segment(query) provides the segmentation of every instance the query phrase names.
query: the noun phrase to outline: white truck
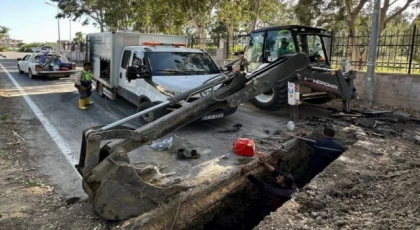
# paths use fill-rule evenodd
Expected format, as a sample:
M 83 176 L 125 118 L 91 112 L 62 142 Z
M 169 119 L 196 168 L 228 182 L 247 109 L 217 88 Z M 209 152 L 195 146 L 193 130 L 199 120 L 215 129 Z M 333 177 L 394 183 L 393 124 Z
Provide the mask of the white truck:
M 86 60 L 92 63 L 93 83 L 99 95 L 115 100 L 118 94 L 136 106 L 138 111 L 146 109 L 165 101 L 170 97 L 184 92 L 200 85 L 220 75 L 221 70 L 204 50 L 185 48 L 187 41 L 186 36 L 170 35 L 146 34 L 135 32 L 103 32 L 90 34 L 86 36 L 87 45 Z M 182 105 L 167 107 L 160 110 L 151 112 L 141 117 L 142 122 L 148 123 L 182 106 Z M 127 68 L 133 66 L 144 68 L 148 75 L 131 81 L 126 75 Z M 237 108 L 225 110 L 218 110 L 204 116 L 201 120 L 220 118 L 235 113 Z M 187 103 L 195 101 L 199 96 L 189 98 Z
M 61 53 L 53 51 L 48 51 L 48 54 L 46 54 L 47 50 L 43 50 L 43 52 L 37 51 L 27 55 L 22 58 L 18 58 L 18 63 L 17 67 L 20 74 L 28 73 L 29 77 L 31 80 L 35 76 L 44 76 L 48 78 L 67 78 L 74 74 L 78 72 L 76 69 L 76 64 L 68 61 Z M 53 66 L 47 63 L 53 63 L 55 57 L 59 57 L 60 63 L 63 64 Z M 42 62 L 41 60 L 44 55 L 47 62 Z

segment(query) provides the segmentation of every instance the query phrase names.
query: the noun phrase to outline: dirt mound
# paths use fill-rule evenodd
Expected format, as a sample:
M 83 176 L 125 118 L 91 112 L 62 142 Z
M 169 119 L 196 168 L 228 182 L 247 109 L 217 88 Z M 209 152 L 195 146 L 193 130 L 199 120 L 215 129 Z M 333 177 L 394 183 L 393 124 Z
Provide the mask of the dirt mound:
M 257 229 L 335 229 L 339 228 L 346 229 L 416 229 L 420 224 L 419 214 L 420 210 L 420 183 L 417 178 L 420 172 L 420 153 L 419 146 L 411 142 L 400 139 L 382 139 L 366 137 L 364 141 L 359 141 L 320 174 L 293 199 L 263 221 Z

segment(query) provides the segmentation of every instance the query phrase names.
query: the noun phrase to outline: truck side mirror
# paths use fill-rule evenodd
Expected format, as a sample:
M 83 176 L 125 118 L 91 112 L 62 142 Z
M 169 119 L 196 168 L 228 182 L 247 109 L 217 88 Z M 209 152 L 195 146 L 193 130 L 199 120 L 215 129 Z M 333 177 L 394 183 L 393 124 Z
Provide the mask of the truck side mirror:
M 17 58 L 17 61 L 21 61 L 23 59 L 21 58 Z
M 226 65 L 226 70 L 230 72 L 234 71 L 233 70 L 233 66 L 231 65 L 227 66 Z
M 143 72 L 143 68 L 135 66 L 128 66 L 126 72 L 126 77 L 130 83 L 131 80 L 133 80 L 141 78 L 146 78 L 150 75 L 146 72 Z
M 130 67 L 127 67 L 126 73 L 126 77 L 128 80 L 129 81 L 134 80 L 138 78 L 139 78 L 139 72 L 137 68 L 138 67 L 132 66 L 128 66 Z

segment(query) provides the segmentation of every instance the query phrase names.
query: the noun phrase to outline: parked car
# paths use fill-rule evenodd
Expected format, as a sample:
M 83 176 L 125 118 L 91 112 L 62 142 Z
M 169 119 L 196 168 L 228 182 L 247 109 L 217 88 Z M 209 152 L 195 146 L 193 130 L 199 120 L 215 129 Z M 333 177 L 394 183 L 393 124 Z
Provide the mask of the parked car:
M 66 57 L 57 52 L 48 50 L 45 50 L 41 52 L 34 52 L 25 56 L 24 58 L 18 58 L 18 70 L 20 74 L 28 73 L 29 77 L 31 80 L 35 76 L 44 76 L 48 78 L 64 78 L 69 77 L 73 74 L 77 72 L 76 68 L 76 64 L 68 61 Z

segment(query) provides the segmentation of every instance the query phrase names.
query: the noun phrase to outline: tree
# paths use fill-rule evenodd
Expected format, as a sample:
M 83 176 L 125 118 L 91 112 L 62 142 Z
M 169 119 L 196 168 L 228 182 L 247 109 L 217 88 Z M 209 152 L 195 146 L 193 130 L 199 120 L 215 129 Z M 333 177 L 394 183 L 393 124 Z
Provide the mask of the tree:
M 78 20 L 84 15 L 90 17 L 83 22 L 84 25 L 89 24 L 89 18 L 94 20 L 93 26 L 99 25 L 101 33 L 103 32 L 105 27 L 105 14 L 106 10 L 105 6 L 108 4 L 104 4 L 102 0 L 51 0 L 52 2 L 56 2 L 59 8 L 62 12 L 57 15 L 57 18 L 72 18 L 73 21 Z
M 391 6 L 397 2 L 397 0 L 393 0 L 391 3 L 390 0 L 384 0 L 384 4 L 382 8 L 380 9 L 379 28 L 379 34 L 381 34 L 386 27 L 386 26 L 389 22 L 397 17 L 403 13 L 414 1 L 415 0 L 406 0 L 404 5 L 401 7 L 396 8 L 390 12 L 389 11 Z
M 8 33 L 10 29 L 4 26 L 0 26 L 0 39 L 1 39 Z
M 212 11 L 214 7 L 220 0 L 180 0 L 176 2 L 181 6 L 183 11 L 188 14 L 192 21 L 197 31 L 199 41 L 200 45 L 200 48 L 204 48 L 203 40 L 206 38 L 206 28 L 211 24 Z
M 357 46 L 357 39 L 355 35 L 356 31 L 356 23 L 359 18 L 359 14 L 360 14 L 363 7 L 366 4 L 367 0 L 359 0 L 359 1 L 356 7 L 352 9 L 351 4 L 351 0 L 345 0 L 345 5 L 347 13 L 347 17 L 349 28 L 349 33 L 350 43 L 352 46 L 352 50 L 351 61 L 356 62 L 354 61 L 366 62 L 368 55 L 368 47 L 361 47 Z M 404 7 L 396 7 L 392 9 L 391 6 L 397 2 L 397 0 L 389 1 L 391 0 L 384 0 L 383 6 L 380 9 L 379 28 L 378 34 L 381 35 L 386 27 L 387 24 L 401 15 L 415 0 L 405 0 Z M 367 10 L 365 14 L 372 15 L 372 11 Z M 371 9 L 374 7 L 368 7 Z
M 75 37 L 73 38 L 73 42 L 78 43 L 85 43 L 85 39 L 82 32 L 77 32 L 76 34 L 75 32 Z

